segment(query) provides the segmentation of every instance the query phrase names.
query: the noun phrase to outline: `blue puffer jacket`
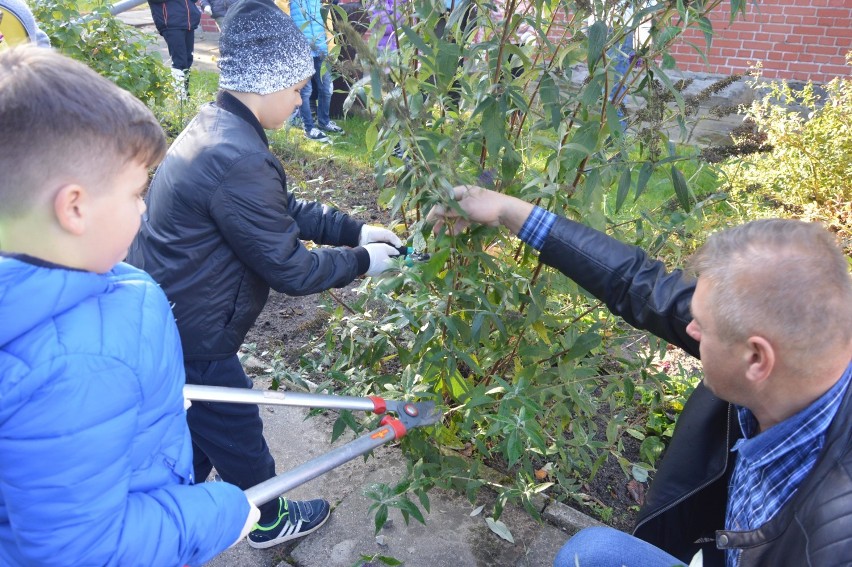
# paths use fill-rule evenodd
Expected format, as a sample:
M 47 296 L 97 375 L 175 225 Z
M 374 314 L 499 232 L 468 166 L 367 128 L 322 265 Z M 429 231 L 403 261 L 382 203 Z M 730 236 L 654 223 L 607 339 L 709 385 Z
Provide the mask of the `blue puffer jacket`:
M 322 13 L 320 0 L 290 0 L 290 14 L 293 21 L 302 31 L 312 48 L 314 57 L 328 55 L 328 39 Z
M 225 483 L 208 483 L 192 486 L 192 448 L 183 405 L 184 370 L 177 330 L 166 297 L 148 275 L 123 263 L 103 275 L 48 265 L 32 258 L 0 256 L 0 566 L 176 566 L 202 564 L 236 540 L 248 514 L 248 503 L 238 487 Z

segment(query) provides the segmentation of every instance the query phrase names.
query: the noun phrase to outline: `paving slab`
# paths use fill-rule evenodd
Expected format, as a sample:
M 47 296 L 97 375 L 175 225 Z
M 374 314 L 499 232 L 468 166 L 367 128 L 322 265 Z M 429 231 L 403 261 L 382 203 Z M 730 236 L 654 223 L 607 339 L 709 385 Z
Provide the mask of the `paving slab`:
M 558 550 L 568 537 L 566 533 L 545 523 L 538 523 L 521 507 L 507 506 L 500 519 L 510 530 L 514 543 L 506 541 L 490 530 L 484 519 L 494 502 L 494 495 L 485 490 L 481 491 L 475 504 L 454 493 L 436 489 L 429 492 L 431 504 L 425 525 L 411 519 L 407 526 L 400 512 L 394 509 L 390 511 L 388 524 L 376 536 L 372 515 L 367 511 L 373 502 L 363 495 L 363 488 L 378 482 L 390 484 L 402 476 L 404 467 L 397 458 L 395 463 L 382 467 L 366 477 L 351 480 L 362 488 L 355 491 L 339 505 L 323 531 L 310 535 L 290 553 L 294 564 L 303 567 L 350 567 L 363 557 L 384 556 L 392 557 L 411 567 L 491 566 L 497 567 L 550 565 Z M 473 516 L 477 508 L 483 505 L 484 510 Z

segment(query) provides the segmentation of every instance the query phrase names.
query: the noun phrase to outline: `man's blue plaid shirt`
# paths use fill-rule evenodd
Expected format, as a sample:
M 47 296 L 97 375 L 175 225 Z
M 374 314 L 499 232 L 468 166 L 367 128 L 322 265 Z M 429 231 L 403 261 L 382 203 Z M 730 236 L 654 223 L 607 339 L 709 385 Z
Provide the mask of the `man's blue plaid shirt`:
M 534 207 L 533 211 L 526 220 L 518 234 L 519 238 L 537 250 L 541 250 L 550 231 L 557 218 L 555 214 L 547 211 L 539 207 Z
M 752 413 L 747 408 L 737 407 L 740 425 L 743 435 L 731 449 L 737 456 L 733 474 L 730 482 L 726 516 L 726 530 L 745 531 L 756 529 L 770 520 L 794 494 L 801 483 L 812 469 L 824 445 L 827 430 L 838 410 L 852 377 L 852 362 L 839 381 L 818 400 L 797 414 L 761 433 L 757 433 L 758 425 Z M 739 551 L 729 550 L 727 554 L 727 566 L 733 567 L 738 563 Z

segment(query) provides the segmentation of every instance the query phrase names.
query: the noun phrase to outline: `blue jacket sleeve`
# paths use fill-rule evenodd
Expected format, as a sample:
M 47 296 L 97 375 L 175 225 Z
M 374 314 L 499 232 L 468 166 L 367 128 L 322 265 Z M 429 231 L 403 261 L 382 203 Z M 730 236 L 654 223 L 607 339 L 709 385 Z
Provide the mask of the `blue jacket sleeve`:
M 190 485 L 169 467 L 170 456 L 161 452 L 151 455 L 145 470 L 162 470 L 158 479 L 142 472 L 150 486 L 141 486 L 132 473 L 131 458 L 138 435 L 142 388 L 132 370 L 116 358 L 69 355 L 54 357 L 46 367 L 31 369 L 45 386 L 25 394 L 29 398 L 4 420 L 0 442 L 0 487 L 19 553 L 26 559 L 27 566 L 88 565 L 200 565 L 236 541 L 248 513 L 248 503 L 239 488 L 225 483 Z

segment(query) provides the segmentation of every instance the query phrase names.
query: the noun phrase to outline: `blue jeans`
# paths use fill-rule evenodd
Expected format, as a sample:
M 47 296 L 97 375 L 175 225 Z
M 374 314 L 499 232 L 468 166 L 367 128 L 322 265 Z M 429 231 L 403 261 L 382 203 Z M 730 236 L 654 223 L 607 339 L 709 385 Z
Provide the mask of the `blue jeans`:
M 315 73 L 301 91 L 301 104 L 299 110 L 305 131 L 308 132 L 315 127 L 311 109 L 310 101 L 313 90 L 317 89 L 317 103 L 316 112 L 318 125 L 322 128 L 328 125 L 330 118 L 329 114 L 333 84 L 332 78 L 326 67 L 325 73 L 322 72 L 322 66 L 325 56 L 317 56 L 313 58 Z
M 194 457 L 194 470 L 196 482 L 204 482 L 214 466 L 223 481 L 237 485 L 244 490 L 275 476 L 275 463 L 263 435 L 263 426 L 257 405 L 229 403 L 194 401 L 187 412 L 187 422 L 191 433 Z M 246 375 L 236 354 L 223 360 L 205 361 L 184 361 L 187 383 L 206 386 L 218 386 L 234 388 L 252 388 L 252 382 Z M 265 522 L 277 518 L 278 502 L 274 500 L 260 507 Z
M 554 567 L 619 567 L 686 567 L 682 562 L 657 547 L 626 533 L 607 527 L 593 527 L 584 529 L 568 540 L 558 553 L 554 561 Z

